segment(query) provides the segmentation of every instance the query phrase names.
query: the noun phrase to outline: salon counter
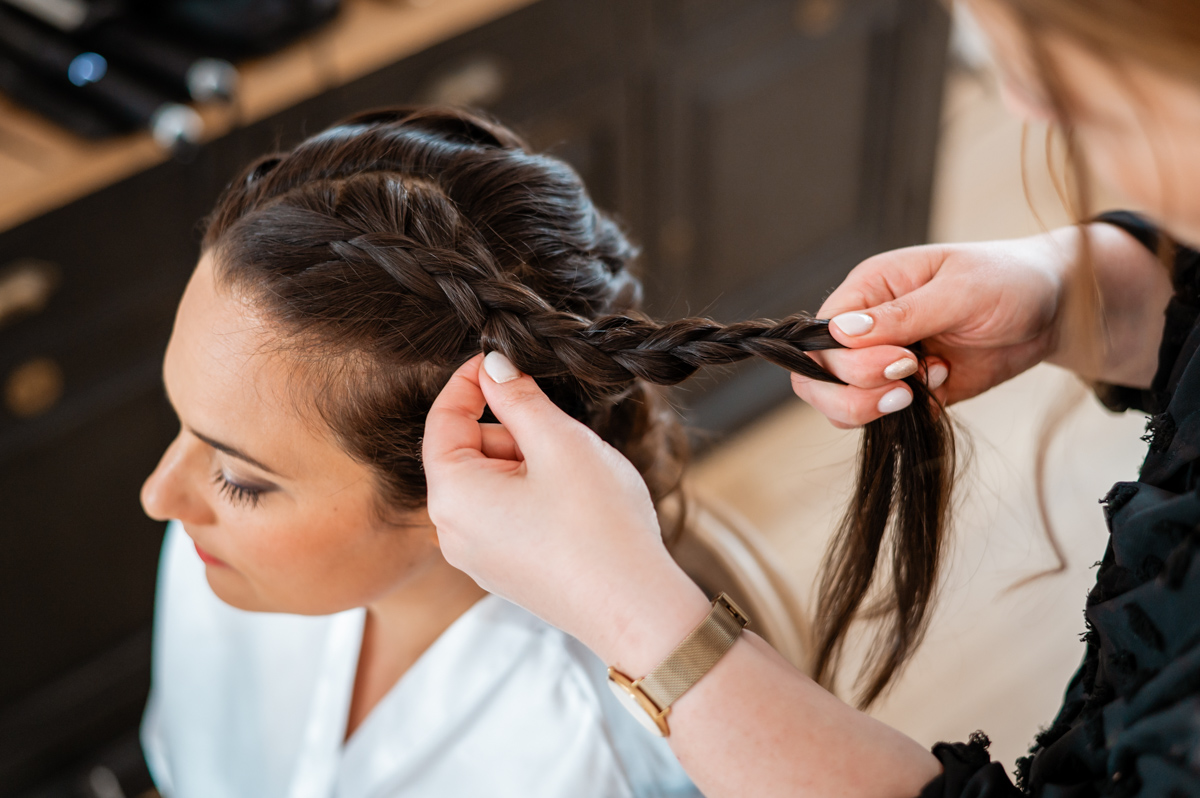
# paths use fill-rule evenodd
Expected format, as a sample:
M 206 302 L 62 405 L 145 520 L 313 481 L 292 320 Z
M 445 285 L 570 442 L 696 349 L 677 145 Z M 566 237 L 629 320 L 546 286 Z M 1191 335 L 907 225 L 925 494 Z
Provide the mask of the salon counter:
M 417 0 L 413 2 L 378 0 L 345 0 L 341 13 L 328 24 L 281 52 L 240 64 L 240 93 L 237 105 L 200 107 L 205 125 L 205 139 L 210 141 L 351 81 L 531 4 L 535 0 Z M 146 133 L 98 142 L 84 140 L 0 95 L 0 232 L 165 161 L 168 156 Z

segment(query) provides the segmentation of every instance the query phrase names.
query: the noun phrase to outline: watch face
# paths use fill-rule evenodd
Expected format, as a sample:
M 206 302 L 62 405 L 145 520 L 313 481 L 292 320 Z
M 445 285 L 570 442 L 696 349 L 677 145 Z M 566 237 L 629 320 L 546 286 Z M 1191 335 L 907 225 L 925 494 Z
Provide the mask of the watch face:
M 642 726 L 657 736 L 662 737 L 663 733 L 654 719 L 638 702 L 635 697 L 628 692 L 616 682 L 610 679 L 607 683 L 610 689 L 620 702 L 638 721 Z

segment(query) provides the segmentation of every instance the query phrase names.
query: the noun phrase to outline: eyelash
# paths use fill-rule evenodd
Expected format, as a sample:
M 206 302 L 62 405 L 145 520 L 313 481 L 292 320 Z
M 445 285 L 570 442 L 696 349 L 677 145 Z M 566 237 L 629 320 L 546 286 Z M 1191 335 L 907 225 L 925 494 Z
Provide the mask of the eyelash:
M 213 481 L 218 487 L 218 492 L 232 504 L 246 506 L 252 508 L 258 505 L 263 491 L 259 489 L 249 488 L 230 481 L 225 476 L 223 472 L 219 471 L 214 475 Z

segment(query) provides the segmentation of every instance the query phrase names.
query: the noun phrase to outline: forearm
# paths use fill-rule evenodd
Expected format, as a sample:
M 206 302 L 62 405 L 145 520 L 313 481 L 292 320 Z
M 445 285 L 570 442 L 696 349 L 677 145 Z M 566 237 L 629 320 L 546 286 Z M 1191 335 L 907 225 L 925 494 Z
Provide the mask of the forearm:
M 861 796 L 865 798 L 912 798 L 941 771 L 937 759 L 915 741 L 843 703 L 798 671 L 757 636 L 746 632 L 715 667 L 673 705 L 669 718 L 672 748 L 701 791 L 710 798 L 741 796 Z M 649 587 L 636 603 L 645 609 L 615 637 L 599 636 L 592 646 L 602 658 L 633 676 L 641 676 L 653 668 L 708 612 L 708 602 L 681 572 L 656 566 L 657 574 L 646 574 Z
M 1163 314 L 1173 292 L 1168 271 L 1146 247 L 1118 227 L 1097 222 L 1087 227 L 1091 250 L 1092 276 L 1079 269 L 1080 233 L 1074 228 L 1066 228 L 1047 234 L 1061 258 L 1065 290 L 1055 344 L 1048 361 L 1072 370 L 1085 379 L 1148 389 L 1157 368 L 1157 356 L 1164 324 Z
M 708 798 L 728 796 L 861 796 L 865 798 L 912 798 L 942 770 L 939 761 L 912 739 L 840 701 L 793 668 L 761 638 L 747 633 L 710 673 L 678 701 L 672 713 L 672 748 Z

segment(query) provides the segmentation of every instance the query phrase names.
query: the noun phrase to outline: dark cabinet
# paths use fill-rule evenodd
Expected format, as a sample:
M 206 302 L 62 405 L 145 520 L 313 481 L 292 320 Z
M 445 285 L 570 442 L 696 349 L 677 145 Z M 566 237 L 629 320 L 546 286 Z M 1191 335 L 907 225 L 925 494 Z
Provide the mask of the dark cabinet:
M 754 317 L 780 317 L 801 310 L 814 312 L 855 263 L 879 251 L 924 240 L 926 230 L 946 21 L 942 13 L 928 4 L 885 0 L 733 3 L 722 0 L 663 0 L 660 14 L 690 33 L 666 38 L 655 54 L 652 234 L 648 239 L 655 311 L 663 315 L 704 314 L 726 321 Z M 718 375 L 705 375 L 678 393 L 691 421 L 702 429 L 720 432 L 733 428 L 790 393 L 787 376 L 762 363 L 750 363 Z M 896 100 L 903 83 L 921 103 L 906 106 Z M 916 204 L 897 225 L 896 203 Z M 924 136 L 911 139 L 906 132 L 916 118 Z M 694 17 L 710 20 L 707 26 L 685 23 Z M 909 56 L 911 49 L 926 55 L 923 60 Z
M 660 315 L 707 314 L 723 320 L 815 309 L 851 266 L 875 251 L 924 239 L 940 96 L 946 17 L 936 0 L 543 0 L 504 18 L 211 142 L 189 164 L 166 163 L 0 235 L 0 296 L 6 275 L 22 264 L 51 264 L 54 291 L 39 311 L 0 326 L 0 595 L 0 796 L 19 794 L 32 783 L 86 764 L 112 739 L 123 738 L 127 754 L 148 681 L 148 631 L 161 526 L 141 516 L 138 487 L 178 428 L 162 394 L 158 368 L 176 303 L 198 253 L 198 222 L 243 163 L 281 143 L 287 145 L 351 112 L 386 104 L 439 101 L 483 106 L 522 132 L 534 146 L 557 154 L 576 166 L 601 206 L 614 211 L 641 245 L 650 311 Z M 728 430 L 787 392 L 786 374 L 751 365 L 702 378 L 676 395 L 689 420 L 709 430 Z

